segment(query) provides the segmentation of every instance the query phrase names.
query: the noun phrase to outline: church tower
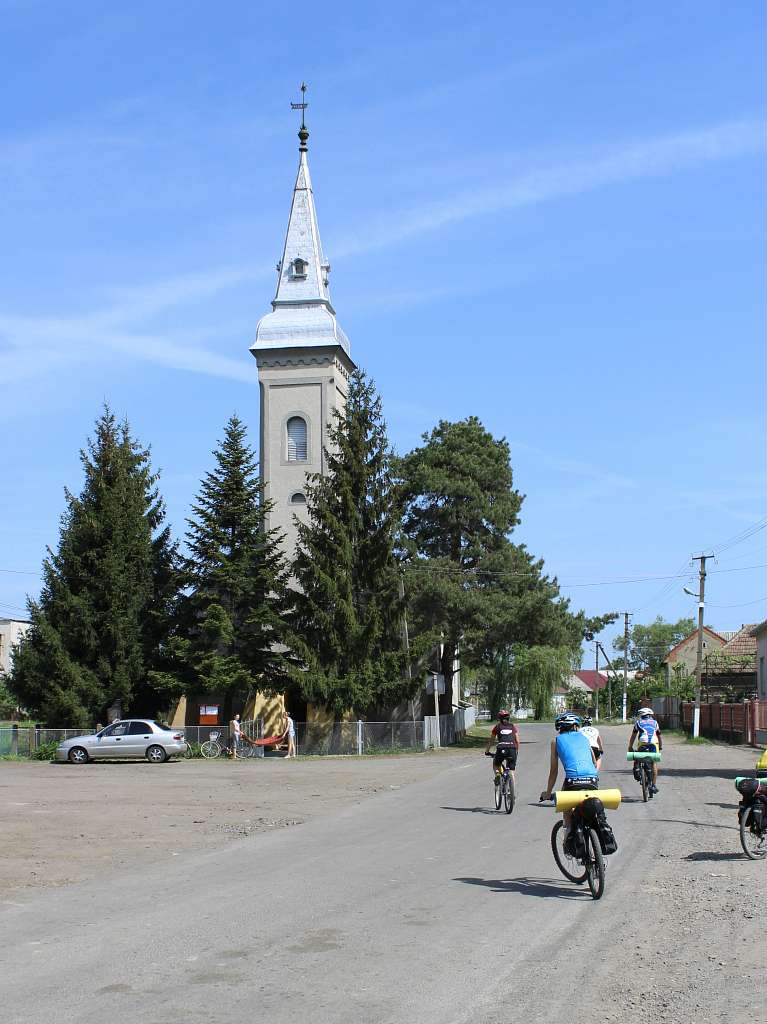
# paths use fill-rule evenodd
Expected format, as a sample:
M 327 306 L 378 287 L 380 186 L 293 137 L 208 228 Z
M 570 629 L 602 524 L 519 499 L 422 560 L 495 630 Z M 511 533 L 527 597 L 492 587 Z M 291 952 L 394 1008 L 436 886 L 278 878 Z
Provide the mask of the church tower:
M 306 512 L 306 474 L 324 472 L 328 425 L 332 423 L 334 410 L 344 408 L 349 375 L 355 367 L 350 356 L 349 341 L 338 323 L 330 298 L 328 277 L 330 268 L 322 249 L 309 170 L 307 143 L 309 135 L 304 122 L 305 103 L 292 105 L 302 110 L 298 171 L 282 256 L 277 266 L 277 288 L 271 311 L 260 320 L 251 350 L 257 361 L 260 390 L 260 462 L 266 497 L 274 504 L 267 528 L 278 528 L 285 536 L 285 552 L 291 556 L 296 544 L 295 515 L 302 519 Z

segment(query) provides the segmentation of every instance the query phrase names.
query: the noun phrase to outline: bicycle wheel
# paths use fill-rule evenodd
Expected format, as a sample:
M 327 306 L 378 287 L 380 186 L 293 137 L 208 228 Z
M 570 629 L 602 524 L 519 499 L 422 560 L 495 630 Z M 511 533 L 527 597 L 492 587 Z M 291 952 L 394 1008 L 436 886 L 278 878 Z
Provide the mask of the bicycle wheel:
M 493 778 L 494 798 L 495 809 L 500 810 L 502 802 L 502 781 L 498 773 L 495 773 Z
M 758 860 L 764 858 L 767 853 L 767 836 L 766 832 L 756 833 L 752 830 L 752 825 L 747 823 L 750 816 L 748 808 L 739 810 L 739 819 L 740 839 L 741 845 L 746 856 L 750 859 Z
M 220 756 L 221 748 L 217 742 L 212 740 L 207 740 L 201 744 L 200 751 L 203 757 L 208 758 L 216 758 Z
M 515 784 L 513 775 L 509 772 L 504 781 L 504 791 L 503 795 L 504 801 L 504 807 L 506 814 L 511 814 L 513 810 L 515 801 Z
M 586 845 L 586 854 L 585 858 L 587 879 L 593 900 L 599 900 L 603 894 L 605 882 L 605 867 L 599 839 L 594 829 L 585 829 L 584 834 Z
M 579 884 L 584 882 L 587 876 L 586 871 L 576 857 L 566 853 L 564 849 L 564 840 L 565 836 L 564 823 L 561 819 L 554 825 L 551 835 L 551 845 L 554 858 L 559 869 L 568 880 Z
M 643 763 L 641 767 L 640 776 L 642 791 L 642 796 L 643 802 L 647 802 L 649 794 L 648 775 L 647 765 Z

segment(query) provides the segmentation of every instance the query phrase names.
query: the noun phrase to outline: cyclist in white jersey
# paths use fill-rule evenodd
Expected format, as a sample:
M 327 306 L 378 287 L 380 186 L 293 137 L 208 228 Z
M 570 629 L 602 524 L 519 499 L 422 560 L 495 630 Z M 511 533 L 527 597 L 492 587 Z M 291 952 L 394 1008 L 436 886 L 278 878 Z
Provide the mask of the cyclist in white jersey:
M 634 742 L 638 740 L 637 747 L 638 751 L 642 752 L 659 753 L 662 749 L 662 740 L 660 726 L 655 718 L 653 709 L 649 707 L 642 707 L 637 712 L 637 717 L 629 740 L 628 751 L 633 751 Z M 652 792 L 655 796 L 658 792 L 657 782 L 658 774 L 658 763 L 653 761 L 652 770 Z M 634 769 L 635 778 L 638 777 L 636 763 Z
M 601 761 L 604 751 L 601 737 L 598 729 L 594 726 L 590 717 L 583 718 L 583 721 L 580 730 L 581 734 L 585 735 L 589 741 L 598 772 L 601 768 Z

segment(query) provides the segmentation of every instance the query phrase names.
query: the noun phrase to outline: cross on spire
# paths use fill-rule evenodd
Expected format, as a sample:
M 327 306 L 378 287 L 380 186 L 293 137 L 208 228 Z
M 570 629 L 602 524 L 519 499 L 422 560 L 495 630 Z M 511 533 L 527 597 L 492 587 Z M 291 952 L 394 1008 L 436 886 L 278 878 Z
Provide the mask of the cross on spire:
M 299 150 L 306 151 L 307 147 L 306 145 L 309 135 L 305 125 L 305 111 L 308 105 L 306 98 L 307 85 L 303 81 L 300 87 L 303 99 L 299 102 L 291 102 L 291 109 L 301 111 L 301 125 L 298 133 L 301 145 Z

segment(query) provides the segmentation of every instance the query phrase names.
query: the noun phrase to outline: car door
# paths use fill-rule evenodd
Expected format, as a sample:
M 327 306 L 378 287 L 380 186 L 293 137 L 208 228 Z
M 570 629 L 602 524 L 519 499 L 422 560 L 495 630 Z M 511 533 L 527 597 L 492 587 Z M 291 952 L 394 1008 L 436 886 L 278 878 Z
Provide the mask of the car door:
M 141 720 L 135 720 L 130 723 L 128 735 L 126 738 L 127 749 L 130 753 L 126 756 L 139 757 L 144 757 L 147 749 L 151 744 L 154 736 L 152 728 L 148 722 Z
M 124 756 L 123 749 L 130 723 L 122 721 L 113 724 L 98 734 L 97 742 L 89 752 L 93 758 L 118 758 Z

